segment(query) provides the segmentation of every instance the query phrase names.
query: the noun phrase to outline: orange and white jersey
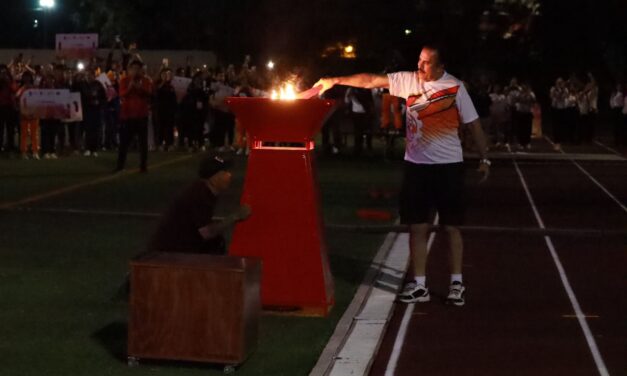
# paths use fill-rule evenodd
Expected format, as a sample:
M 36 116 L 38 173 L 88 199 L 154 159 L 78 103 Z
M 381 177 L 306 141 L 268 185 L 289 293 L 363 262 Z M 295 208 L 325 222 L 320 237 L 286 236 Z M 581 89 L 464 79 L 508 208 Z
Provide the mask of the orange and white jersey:
M 405 160 L 418 164 L 433 164 L 454 163 L 463 161 L 463 156 L 461 144 L 458 134 L 458 129 L 461 124 L 469 123 L 477 119 L 478 115 L 467 91 L 462 82 L 453 76 L 445 72 L 441 78 L 435 81 L 420 81 L 417 72 L 398 72 L 388 74 L 391 95 L 405 98 L 407 103 L 406 120 L 406 135 L 407 141 L 405 155 Z

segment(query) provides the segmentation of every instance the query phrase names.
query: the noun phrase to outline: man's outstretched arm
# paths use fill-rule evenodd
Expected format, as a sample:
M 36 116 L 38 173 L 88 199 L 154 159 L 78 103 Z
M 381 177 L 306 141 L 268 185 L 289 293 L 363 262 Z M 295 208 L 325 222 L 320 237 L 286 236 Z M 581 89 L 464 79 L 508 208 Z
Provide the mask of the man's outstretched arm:
M 362 73 L 348 76 L 321 78 L 313 87 L 322 86 L 320 93 L 321 94 L 336 85 L 342 85 L 367 89 L 378 88 L 389 88 L 389 80 L 387 75 Z

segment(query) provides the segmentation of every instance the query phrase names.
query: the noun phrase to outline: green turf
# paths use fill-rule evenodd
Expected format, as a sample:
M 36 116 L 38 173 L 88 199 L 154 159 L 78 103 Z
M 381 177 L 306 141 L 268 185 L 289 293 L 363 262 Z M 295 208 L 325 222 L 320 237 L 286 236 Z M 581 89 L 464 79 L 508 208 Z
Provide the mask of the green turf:
M 110 152 L 104 152 L 97 158 L 90 158 L 79 156 L 72 156 L 54 160 L 42 160 L 0 159 L 0 204 L 20 199 L 39 193 L 111 175 L 115 167 L 117 154 Z M 174 159 L 186 155 L 182 153 L 151 153 L 149 157 L 149 164 L 155 164 Z M 137 153 L 129 153 L 126 167 L 129 171 L 139 166 Z
M 2 375 L 138 375 L 159 373 L 171 375 L 222 374 L 221 367 L 190 363 L 150 362 L 132 370 L 127 367 L 125 360 L 127 303 L 111 300 L 127 269 L 128 259 L 143 248 L 156 223 L 156 219 L 115 216 L 79 215 L 30 211 L 0 211 L 0 294 L 2 298 L 0 306 L 0 367 Z M 329 231 L 326 235 L 332 272 L 335 280 L 336 305 L 328 318 L 309 318 L 263 315 L 260 325 L 260 341 L 256 352 L 237 372 L 242 375 L 304 375 L 309 372 L 362 279 L 374 254 L 382 242 L 383 236 Z M 28 205 L 31 209 L 54 208 L 159 212 L 165 208 L 173 195 L 192 180 L 199 155 L 188 160 L 150 170 L 149 174 L 132 174 Z M 395 211 L 397 197 L 372 199 L 367 192 L 372 188 L 394 189 L 398 186 L 400 164 L 384 162 L 378 157 L 364 160 L 345 158 L 320 158 L 319 165 L 324 217 L 327 223 L 368 223 L 354 216 L 358 208 L 376 208 Z M 65 185 L 106 175 L 114 157 L 111 153 L 100 159 L 70 158 L 57 161 L 1 161 L 3 186 L 0 202 L 18 199 Z M 237 159 L 233 191 L 224 197 L 217 214 L 223 214 L 237 205 L 246 159 Z M 152 153 L 150 161 L 177 158 L 178 154 Z

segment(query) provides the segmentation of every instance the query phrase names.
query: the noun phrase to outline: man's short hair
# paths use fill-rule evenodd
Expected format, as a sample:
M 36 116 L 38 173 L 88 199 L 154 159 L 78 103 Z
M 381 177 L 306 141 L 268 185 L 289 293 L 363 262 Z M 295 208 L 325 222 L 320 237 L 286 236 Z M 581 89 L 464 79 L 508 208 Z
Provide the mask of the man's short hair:
M 444 66 L 446 63 L 446 56 L 444 48 L 441 43 L 433 42 L 428 42 L 423 45 L 423 49 L 426 49 L 437 52 L 438 60 L 439 65 Z
M 207 157 L 202 160 L 199 165 L 198 174 L 201 179 L 207 179 L 211 177 L 217 173 L 221 171 L 229 171 L 232 165 L 232 160 L 224 155 L 215 154 Z

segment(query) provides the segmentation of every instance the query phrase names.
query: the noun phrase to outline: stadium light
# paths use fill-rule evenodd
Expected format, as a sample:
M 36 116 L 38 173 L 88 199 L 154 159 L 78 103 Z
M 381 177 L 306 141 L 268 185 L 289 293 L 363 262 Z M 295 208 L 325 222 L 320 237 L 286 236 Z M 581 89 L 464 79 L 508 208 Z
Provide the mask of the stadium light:
M 85 68 L 85 66 L 83 62 L 78 62 L 77 65 L 77 70 L 79 71 L 83 71 Z
M 40 0 L 39 3 L 40 7 L 46 9 L 50 9 L 55 7 L 55 1 L 53 0 Z
M 275 66 L 274 62 L 271 60 L 266 64 L 268 65 L 266 65 L 269 70 L 273 70 Z

